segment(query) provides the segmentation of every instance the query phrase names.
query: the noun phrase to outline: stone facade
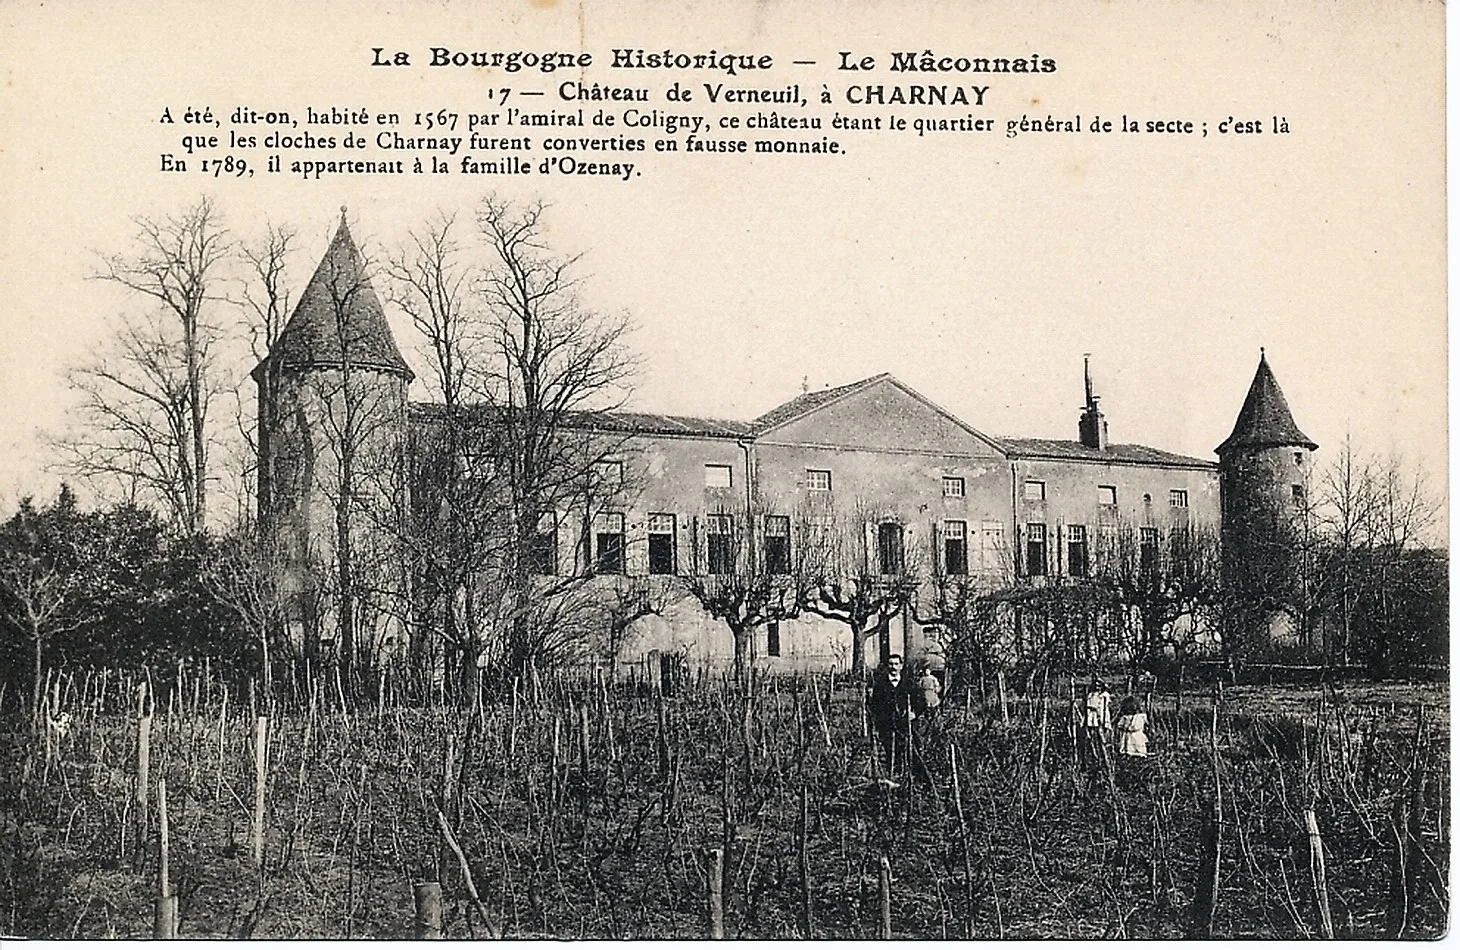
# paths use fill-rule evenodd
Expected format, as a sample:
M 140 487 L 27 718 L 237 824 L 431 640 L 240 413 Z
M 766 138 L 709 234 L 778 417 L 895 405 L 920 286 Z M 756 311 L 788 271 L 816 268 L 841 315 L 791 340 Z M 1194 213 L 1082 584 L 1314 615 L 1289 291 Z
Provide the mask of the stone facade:
M 627 412 L 584 415 L 575 424 L 579 431 L 611 440 L 631 489 L 609 509 L 584 518 L 560 511 L 555 570 L 566 575 L 604 566 L 604 546 L 620 548 L 605 574 L 661 577 L 667 589 L 679 578 L 714 572 L 715 525 L 738 511 L 748 523 L 758 557 L 797 558 L 810 526 L 841 524 L 848 539 L 841 552 L 848 570 L 939 577 L 966 574 L 995 585 L 1019 579 L 1029 586 L 1092 575 L 1115 533 L 1125 532 L 1156 550 L 1176 527 L 1222 525 L 1228 545 L 1251 545 L 1237 527 L 1236 513 L 1270 509 L 1296 480 L 1314 446 L 1271 406 L 1275 383 L 1264 359 L 1244 414 L 1217 463 L 1132 444 L 1113 444 L 1086 366 L 1086 404 L 1073 440 L 1002 438 L 987 436 L 886 374 L 836 388 L 807 392 L 747 423 Z M 318 383 L 340 375 L 342 349 L 306 353 L 297 343 L 328 331 L 331 311 L 364 325 L 338 328 L 345 338 L 361 340 L 356 378 L 380 390 L 369 465 L 409 467 L 410 437 L 434 426 L 440 408 L 402 403 L 411 372 L 400 357 L 372 292 L 353 310 L 321 305 L 322 281 L 317 273 L 276 349 L 255 373 L 261 388 L 284 398 L 261 408 L 261 511 L 301 547 L 329 521 L 320 505 L 333 500 L 286 458 L 339 460 L 317 444 L 326 435 Z M 666 655 L 703 667 L 728 662 L 734 651 L 728 630 L 687 596 L 634 623 L 618 648 L 618 665 L 656 665 Z M 786 669 L 847 668 L 852 643 L 845 624 L 804 614 L 756 629 L 751 651 L 757 665 Z M 906 610 L 865 646 L 867 660 L 874 664 L 881 649 L 920 654 L 934 647 Z M 320 270 L 355 259 L 344 223 Z

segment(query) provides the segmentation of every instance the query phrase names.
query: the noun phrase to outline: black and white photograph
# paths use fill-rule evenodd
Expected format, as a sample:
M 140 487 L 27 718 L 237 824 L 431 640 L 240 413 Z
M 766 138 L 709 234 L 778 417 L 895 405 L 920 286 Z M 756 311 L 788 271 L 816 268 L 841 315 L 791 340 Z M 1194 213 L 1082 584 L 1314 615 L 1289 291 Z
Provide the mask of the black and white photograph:
M 0 937 L 48 939 L 1439 940 L 1451 929 L 1450 565 L 1444 5 L 1113 1 L 648 4 L 637 0 L 13 2 L 2 5 L 0 342 Z

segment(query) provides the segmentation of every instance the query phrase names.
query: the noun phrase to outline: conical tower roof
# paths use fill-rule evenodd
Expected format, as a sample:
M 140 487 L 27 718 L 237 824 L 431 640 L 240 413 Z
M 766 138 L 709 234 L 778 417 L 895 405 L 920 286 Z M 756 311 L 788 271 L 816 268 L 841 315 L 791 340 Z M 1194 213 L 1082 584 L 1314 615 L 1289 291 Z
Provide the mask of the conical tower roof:
M 1266 359 L 1263 351 L 1257 370 L 1231 434 L 1216 450 L 1219 456 L 1232 449 L 1301 446 L 1314 451 L 1318 446 L 1297 427 L 1282 391 Z
M 337 232 L 267 358 L 291 369 L 342 366 L 347 356 L 352 366 L 396 373 L 411 379 L 414 375 L 399 352 L 379 300 L 365 272 L 364 261 L 350 233 L 343 211 Z

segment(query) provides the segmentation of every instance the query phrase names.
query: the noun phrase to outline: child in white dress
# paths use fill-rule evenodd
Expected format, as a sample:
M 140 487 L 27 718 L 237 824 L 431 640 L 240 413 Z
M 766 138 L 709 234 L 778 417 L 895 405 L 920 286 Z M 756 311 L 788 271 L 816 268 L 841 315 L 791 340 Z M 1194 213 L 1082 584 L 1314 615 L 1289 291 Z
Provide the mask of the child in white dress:
M 1148 756 L 1146 729 L 1146 713 L 1142 710 L 1140 702 L 1135 696 L 1128 696 L 1121 702 L 1120 713 L 1115 726 L 1117 750 L 1120 754 L 1138 757 Z

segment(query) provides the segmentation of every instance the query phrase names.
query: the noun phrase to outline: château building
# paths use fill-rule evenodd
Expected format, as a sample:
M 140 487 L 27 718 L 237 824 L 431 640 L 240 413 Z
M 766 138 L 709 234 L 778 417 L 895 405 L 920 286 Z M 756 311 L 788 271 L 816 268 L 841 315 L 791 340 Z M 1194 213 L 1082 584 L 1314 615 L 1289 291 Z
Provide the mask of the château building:
M 1125 538 L 1143 566 L 1158 560 L 1175 532 L 1203 527 L 1221 536 L 1228 576 L 1275 606 L 1281 597 L 1261 573 L 1283 568 L 1265 549 L 1280 522 L 1302 503 L 1314 444 L 1297 428 L 1264 354 L 1234 429 L 1214 461 L 1112 440 L 1085 361 L 1084 406 L 1070 439 L 996 437 L 986 434 L 888 374 L 798 395 L 746 422 L 634 412 L 580 413 L 569 425 L 613 448 L 597 465 L 633 488 L 592 511 L 546 512 L 533 569 L 551 577 L 591 573 L 600 586 L 646 577 L 672 593 L 677 580 L 735 571 L 728 538 L 742 522 L 760 570 L 791 573 L 812 525 L 852 525 L 839 569 L 872 577 L 969 578 L 988 587 L 1075 584 L 1097 572 Z M 278 340 L 253 374 L 259 388 L 259 503 L 261 524 L 277 539 L 287 576 L 295 625 L 321 624 L 340 598 L 327 580 L 345 545 L 356 569 L 387 573 L 355 588 L 376 592 L 375 602 L 358 604 L 349 634 L 388 649 L 414 625 L 416 638 L 450 619 L 423 607 L 402 566 L 412 545 L 377 513 L 418 509 L 443 469 L 420 456 L 444 418 L 440 407 L 408 402 L 412 371 L 402 357 L 343 221 Z M 610 648 L 619 667 L 676 656 L 695 666 L 728 662 L 734 643 L 725 626 L 682 590 L 653 614 L 638 618 Z M 756 626 L 750 652 L 758 664 L 787 668 L 847 668 L 852 648 L 846 625 L 804 612 Z M 936 653 L 940 640 L 908 609 L 888 618 L 862 648 L 871 664 L 881 652 Z

